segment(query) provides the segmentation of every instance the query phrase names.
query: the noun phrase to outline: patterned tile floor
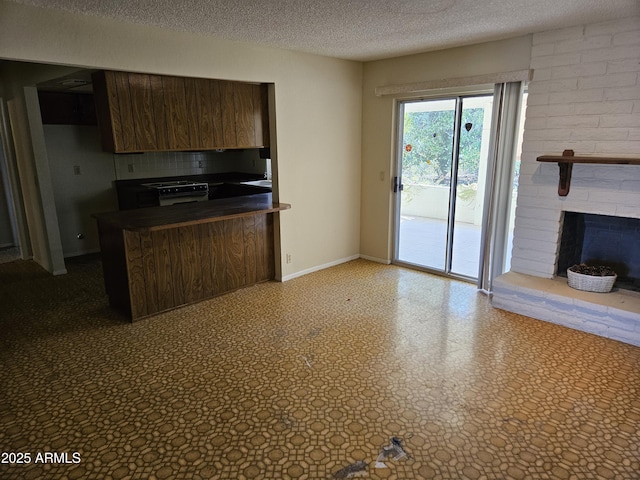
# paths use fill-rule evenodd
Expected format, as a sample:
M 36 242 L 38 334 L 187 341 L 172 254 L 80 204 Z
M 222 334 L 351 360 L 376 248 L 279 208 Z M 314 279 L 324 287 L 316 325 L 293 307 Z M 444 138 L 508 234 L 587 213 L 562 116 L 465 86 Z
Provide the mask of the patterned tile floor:
M 497 310 L 471 285 L 395 267 L 359 260 L 282 283 L 267 283 L 131 324 L 109 308 L 104 297 L 99 263 L 90 258 L 68 261 L 69 274 L 53 278 L 31 262 L 17 261 L 0 266 L 0 444 L 3 462 L 29 452 L 29 463 L 0 465 L 0 479 L 138 479 L 347 478 L 354 475 L 390 479 L 541 479 L 640 478 L 640 348 Z M 408 457 L 382 459 L 387 468 L 375 468 L 378 455 L 396 436 Z

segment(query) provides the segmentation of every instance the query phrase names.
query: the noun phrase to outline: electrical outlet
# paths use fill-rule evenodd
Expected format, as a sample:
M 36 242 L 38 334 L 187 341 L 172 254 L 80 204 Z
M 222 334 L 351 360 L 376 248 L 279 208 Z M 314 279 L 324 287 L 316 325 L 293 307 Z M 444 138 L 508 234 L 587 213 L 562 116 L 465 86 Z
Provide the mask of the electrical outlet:
M 384 171 L 380 171 L 379 174 L 380 181 L 384 181 L 385 177 L 385 173 Z
M 133 173 L 134 171 L 134 165 L 132 164 L 128 164 L 127 167 L 129 173 Z
M 203 168 L 203 162 L 204 161 L 200 160 L 198 162 L 198 168 Z
M 286 256 L 286 263 L 289 264 L 291 263 L 291 254 L 287 253 Z
M 81 171 L 80 166 L 76 165 L 74 166 L 73 167 L 74 175 L 81 175 Z

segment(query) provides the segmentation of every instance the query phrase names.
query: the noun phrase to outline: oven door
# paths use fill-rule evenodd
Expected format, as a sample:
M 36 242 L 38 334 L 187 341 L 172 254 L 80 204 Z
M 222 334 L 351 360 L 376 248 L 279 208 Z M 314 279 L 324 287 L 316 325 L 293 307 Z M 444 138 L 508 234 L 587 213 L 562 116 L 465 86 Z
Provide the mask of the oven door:
M 203 191 L 201 192 L 192 192 L 186 195 L 169 195 L 165 196 L 161 195 L 158 196 L 158 201 L 160 206 L 164 206 L 176 204 L 181 203 L 190 203 L 195 202 L 204 201 L 208 200 L 208 191 Z

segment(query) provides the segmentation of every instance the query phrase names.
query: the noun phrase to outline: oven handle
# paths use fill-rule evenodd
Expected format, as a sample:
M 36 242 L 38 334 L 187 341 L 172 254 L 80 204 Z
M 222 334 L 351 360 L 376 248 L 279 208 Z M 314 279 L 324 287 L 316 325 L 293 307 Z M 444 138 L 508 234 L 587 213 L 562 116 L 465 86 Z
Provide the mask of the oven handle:
M 159 194 L 159 198 L 171 198 L 189 196 L 206 196 L 208 195 L 208 191 L 204 190 L 205 191 L 189 191 L 169 193 L 163 194 Z

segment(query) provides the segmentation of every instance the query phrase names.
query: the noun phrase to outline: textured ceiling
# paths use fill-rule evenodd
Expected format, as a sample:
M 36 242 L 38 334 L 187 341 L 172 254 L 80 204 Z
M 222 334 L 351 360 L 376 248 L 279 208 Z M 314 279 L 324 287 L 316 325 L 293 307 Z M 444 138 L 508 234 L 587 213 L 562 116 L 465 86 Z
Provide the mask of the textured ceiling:
M 108 17 L 148 25 L 203 34 L 226 39 L 247 42 L 353 60 L 366 61 L 500 39 L 564 27 L 640 15 L 640 0 L 139 0 L 10 0 L 18 3 L 96 16 Z

